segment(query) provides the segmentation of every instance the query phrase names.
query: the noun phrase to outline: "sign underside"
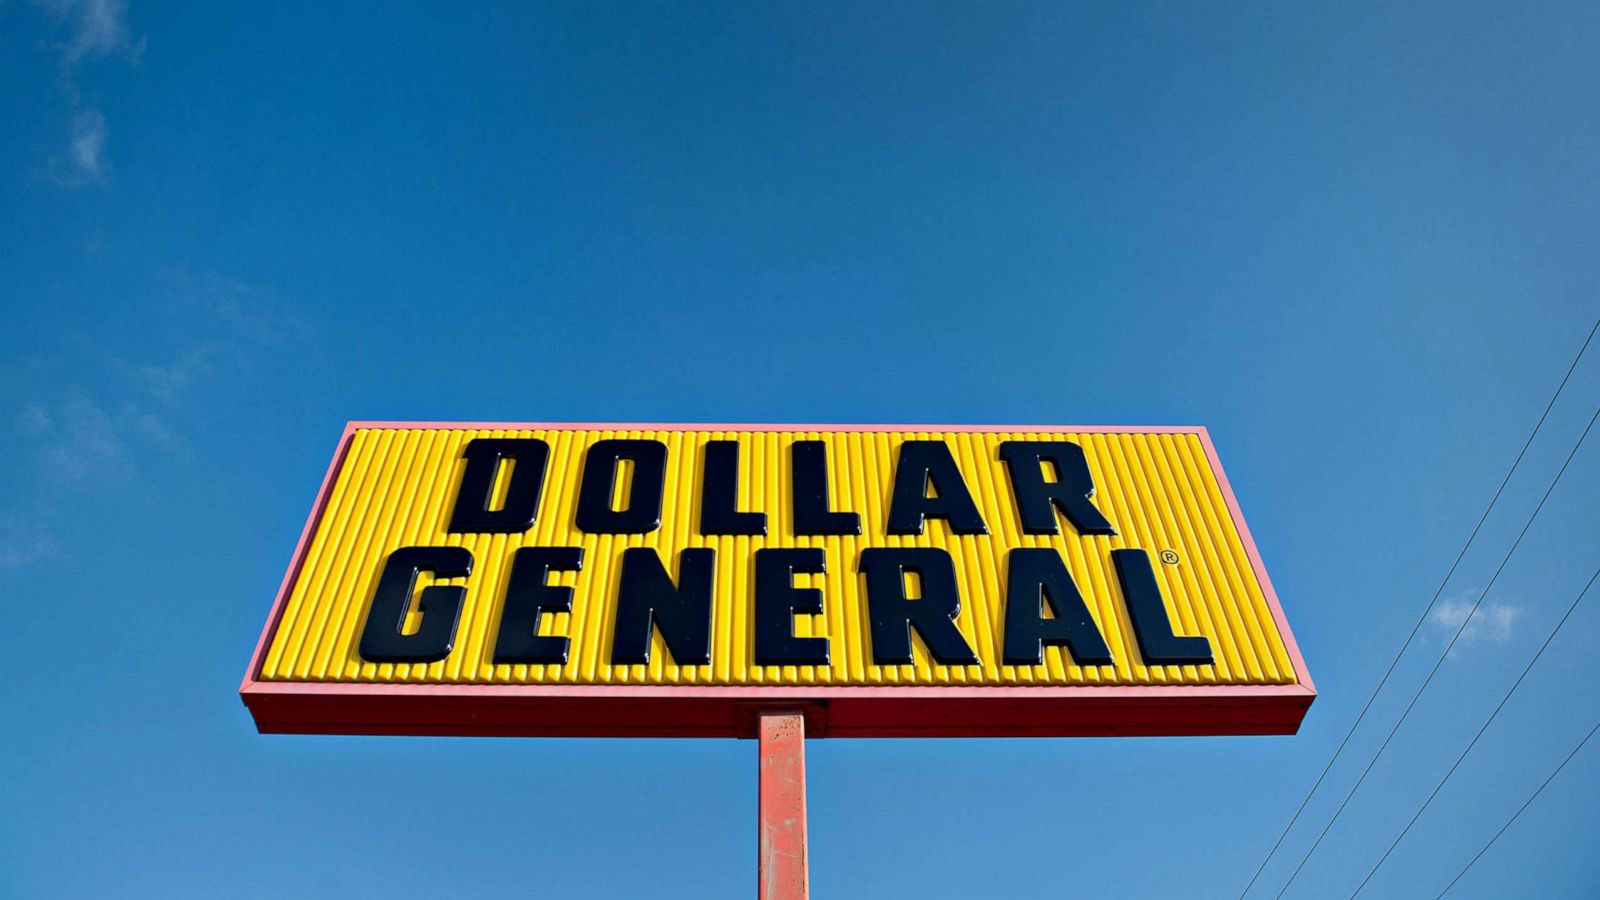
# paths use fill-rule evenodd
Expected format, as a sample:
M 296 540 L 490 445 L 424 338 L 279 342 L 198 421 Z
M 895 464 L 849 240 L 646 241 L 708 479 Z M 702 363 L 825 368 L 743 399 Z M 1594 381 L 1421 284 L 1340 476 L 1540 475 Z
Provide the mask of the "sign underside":
M 262 731 L 443 734 L 706 735 L 749 733 L 752 710 L 777 704 L 806 709 L 812 734 L 859 735 L 1293 733 L 1315 691 L 1203 428 L 355 424 L 347 428 L 241 690 Z

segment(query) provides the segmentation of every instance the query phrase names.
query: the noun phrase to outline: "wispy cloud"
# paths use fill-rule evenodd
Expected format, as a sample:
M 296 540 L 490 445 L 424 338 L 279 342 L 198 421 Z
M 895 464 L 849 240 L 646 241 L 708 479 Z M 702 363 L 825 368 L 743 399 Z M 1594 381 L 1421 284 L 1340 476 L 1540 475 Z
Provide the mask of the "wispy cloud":
M 59 183 L 73 187 L 104 182 L 112 170 L 106 154 L 108 131 L 105 117 L 93 102 L 85 99 L 78 85 L 78 75 L 83 66 L 99 60 L 116 59 L 137 65 L 146 46 L 146 40 L 134 36 L 129 25 L 126 0 L 36 0 L 36 4 L 48 14 L 61 36 L 48 44 L 57 53 L 61 88 L 69 107 L 68 125 L 65 152 L 51 160 L 51 172 Z
M 62 49 L 62 62 L 68 66 L 75 66 L 87 60 L 118 56 L 137 62 L 145 47 L 145 41 L 133 37 L 128 25 L 126 0 L 46 0 L 44 5 L 58 20 L 66 23 L 69 29 L 68 39 Z
M 236 377 L 250 368 L 253 359 L 288 343 L 304 328 L 298 318 L 283 309 L 267 292 L 239 282 L 210 275 L 195 276 L 182 271 L 163 273 L 164 290 L 179 299 L 183 329 L 191 333 L 187 345 L 157 359 L 131 361 L 101 352 L 92 363 L 79 362 L 78 368 L 86 377 L 22 408 L 21 431 L 34 442 L 41 475 L 58 484 L 78 483 L 91 474 L 115 478 L 130 473 L 134 455 L 155 451 L 169 457 L 187 452 L 177 423 L 194 391 L 213 379 Z
M 57 555 L 58 549 L 53 537 L 49 532 L 16 516 L 0 516 L 0 569 L 14 569 Z
M 84 109 L 75 114 L 71 121 L 68 149 L 68 159 L 72 176 L 79 183 L 102 182 L 108 172 L 105 157 L 106 130 L 104 117 L 98 110 Z
M 167 403 L 173 402 L 186 390 L 214 368 L 214 361 L 225 354 L 228 345 L 222 343 L 207 341 L 201 345 L 181 353 L 174 359 L 161 363 L 146 363 L 133 365 L 132 374 L 138 387 L 152 399 Z
M 1456 648 L 1482 643 L 1500 643 L 1510 639 L 1523 610 L 1520 606 L 1507 603 L 1485 602 L 1473 613 L 1473 605 L 1479 595 L 1478 589 L 1473 589 L 1437 605 L 1429 615 L 1429 623 L 1441 640 L 1447 641 L 1460 630 L 1460 635 L 1456 642 Z
M 54 403 L 32 402 L 23 410 L 22 432 L 33 441 L 41 475 L 54 485 L 81 483 L 94 477 L 104 477 L 126 470 L 127 450 L 117 422 L 98 402 L 78 392 L 73 393 Z
M 160 477 L 191 456 L 183 425 L 224 384 L 238 384 L 278 353 L 303 344 L 308 327 L 267 292 L 229 279 L 179 272 L 163 273 L 163 291 L 172 301 L 169 314 L 177 317 L 170 330 L 189 336 L 174 351 L 145 360 L 124 360 L 96 346 L 30 357 L 21 376 L 40 388 L 12 393 L 13 398 L 29 397 L 0 420 L 0 428 L 13 424 L 11 444 L 24 464 L 0 508 L 0 570 L 13 569 L 56 554 L 51 517 L 80 505 L 62 496 L 79 498 L 152 475 Z

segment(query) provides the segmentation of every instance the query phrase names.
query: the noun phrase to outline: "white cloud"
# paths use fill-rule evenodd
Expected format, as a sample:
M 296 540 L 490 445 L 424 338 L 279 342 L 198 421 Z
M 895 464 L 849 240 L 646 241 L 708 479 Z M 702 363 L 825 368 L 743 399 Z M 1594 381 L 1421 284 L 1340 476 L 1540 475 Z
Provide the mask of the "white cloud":
M 19 359 L 18 379 L 32 382 L 34 387 L 0 395 L 0 431 L 9 421 L 14 444 L 29 464 L 13 474 L 11 492 L 0 492 L 0 571 L 20 568 L 34 561 L 68 555 L 50 538 L 52 521 L 72 513 L 86 496 L 151 476 L 164 477 L 193 454 L 183 428 L 197 404 L 216 400 L 223 385 L 236 387 L 287 354 L 299 354 L 315 330 L 268 291 L 213 275 L 192 275 L 181 270 L 162 273 L 168 304 L 151 304 L 165 313 L 175 327 L 152 326 L 151 334 L 179 333 L 188 337 L 166 353 L 141 360 L 124 359 L 76 340 L 58 340 L 55 353 L 36 352 Z
M 198 379 L 205 375 L 211 368 L 212 359 L 223 352 L 222 347 L 209 342 L 182 354 L 176 359 L 164 364 L 146 364 L 135 366 L 133 373 L 142 390 L 154 399 L 169 403 Z
M 103 115 L 96 109 L 86 109 L 78 112 L 72 118 L 68 149 L 71 177 L 77 179 L 82 183 L 103 181 L 107 172 L 107 166 L 104 156 L 106 137 L 106 129 Z
M 169 366 L 135 366 L 135 379 L 113 394 L 118 399 L 97 399 L 78 387 L 48 400 L 29 403 L 20 415 L 20 431 L 32 440 L 40 478 L 57 487 L 102 485 L 131 476 L 157 456 L 182 458 L 188 451 L 185 441 L 169 420 L 171 411 L 180 404 L 192 380 L 187 363 L 182 359 Z
M 127 467 L 127 452 L 120 423 L 99 404 L 84 394 L 73 394 L 53 404 L 33 403 L 23 411 L 23 429 L 34 437 L 42 476 L 56 484 L 78 484 L 120 473 Z
M 1476 595 L 1477 591 L 1470 591 L 1461 597 L 1444 601 L 1436 606 L 1429 616 L 1429 622 L 1446 642 L 1460 630 L 1460 636 L 1456 640 L 1457 647 L 1478 643 L 1500 643 L 1509 639 L 1522 612 L 1522 607 L 1513 604 L 1485 602 L 1473 613 L 1473 600 L 1466 599 L 1467 595 Z
M 127 3 L 123 0 L 54 0 L 46 4 L 57 18 L 67 21 L 70 33 L 62 54 L 63 64 L 71 68 L 88 59 L 104 58 L 115 54 L 124 56 L 131 62 L 137 62 L 145 47 L 145 41 L 133 38 L 127 22 Z
M 128 23 L 126 0 L 38 0 L 38 4 L 55 20 L 56 27 L 65 31 L 64 39 L 50 44 L 59 52 L 60 82 L 70 108 L 65 156 L 52 159 L 50 168 L 57 181 L 71 187 L 103 182 L 111 171 L 105 155 L 108 131 L 105 117 L 94 104 L 85 101 L 78 87 L 77 73 L 88 62 L 116 57 L 136 65 L 146 46 L 144 39 L 135 39 Z
M 37 467 L 33 475 L 54 486 L 102 484 L 135 474 L 156 458 L 181 458 L 189 451 L 178 424 L 192 395 L 213 380 L 247 376 L 263 357 L 299 344 L 307 327 L 268 293 L 252 286 L 214 276 L 171 272 L 165 278 L 188 327 L 200 331 L 187 347 L 167 357 L 139 363 L 98 354 L 95 360 L 41 359 L 40 364 L 80 370 L 89 378 L 66 383 L 23 404 L 16 414 L 17 431 L 29 441 Z
M 0 569 L 17 569 L 36 561 L 54 556 L 58 549 L 54 539 L 42 523 L 29 523 L 16 516 L 0 516 Z

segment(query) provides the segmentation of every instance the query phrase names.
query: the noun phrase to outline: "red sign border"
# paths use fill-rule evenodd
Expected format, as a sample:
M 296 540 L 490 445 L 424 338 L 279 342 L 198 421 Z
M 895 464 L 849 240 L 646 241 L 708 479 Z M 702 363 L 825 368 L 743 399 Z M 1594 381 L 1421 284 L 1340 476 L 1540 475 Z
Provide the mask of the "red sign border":
M 1205 426 L 992 426 L 900 425 L 402 422 L 354 421 L 347 423 L 298 542 L 239 690 L 261 733 L 523 736 L 752 737 L 757 710 L 796 708 L 807 714 L 807 736 L 902 737 L 1112 736 L 1294 734 L 1317 692 Z M 1298 677 L 1298 684 L 1258 686 L 982 686 L 904 687 L 895 686 L 441 685 L 263 681 L 257 675 L 355 432 L 361 429 L 445 429 L 516 429 L 840 432 L 1007 432 L 1135 434 L 1193 434 L 1199 437 Z

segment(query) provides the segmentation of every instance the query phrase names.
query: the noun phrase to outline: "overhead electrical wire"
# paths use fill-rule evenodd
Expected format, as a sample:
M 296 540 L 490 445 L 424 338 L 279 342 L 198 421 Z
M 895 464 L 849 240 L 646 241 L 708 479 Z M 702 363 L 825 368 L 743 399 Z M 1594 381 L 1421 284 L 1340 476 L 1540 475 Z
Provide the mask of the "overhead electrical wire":
M 1488 729 L 1561 630 L 1600 576 L 1598 568 L 1573 601 L 1539 648 L 1488 717 L 1411 818 L 1350 896 L 1352 900 L 1361 893 L 1416 823 Z
M 1295 868 L 1289 879 L 1274 897 L 1280 899 L 1293 883 L 1348 805 L 1434 678 L 1450 652 L 1502 573 L 1563 476 L 1600 416 L 1600 407 L 1597 407 L 1588 424 L 1568 455 L 1489 581 L 1425 678 L 1360 775 L 1347 793 L 1334 813 Z
M 1240 900 L 1248 894 L 1297 822 L 1333 767 L 1421 629 L 1512 478 L 1585 353 L 1600 326 L 1600 319 L 1597 319 L 1526 440 L 1452 564 L 1406 638 L 1316 780 L 1276 839 L 1273 845 L 1239 895 Z
M 1517 810 L 1490 839 L 1456 875 L 1446 887 L 1437 895 L 1436 900 L 1445 896 L 1511 826 L 1520 816 L 1540 795 L 1600 729 L 1600 721 L 1597 721 L 1586 735 Z

